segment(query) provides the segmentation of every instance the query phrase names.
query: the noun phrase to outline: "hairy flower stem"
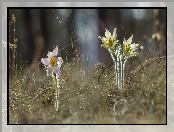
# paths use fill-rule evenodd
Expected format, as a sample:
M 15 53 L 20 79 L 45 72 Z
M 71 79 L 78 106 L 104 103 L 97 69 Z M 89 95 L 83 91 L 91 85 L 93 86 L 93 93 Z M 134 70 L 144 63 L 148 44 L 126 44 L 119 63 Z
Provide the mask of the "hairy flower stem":
M 122 83 L 123 79 L 122 81 L 123 77 L 123 71 L 122 67 L 123 69 L 122 60 L 122 52 L 123 54 L 122 49 L 121 47 L 118 47 L 117 56 L 116 54 L 117 62 L 117 72 L 118 76 L 117 74 L 118 80 L 117 79 L 118 84 L 117 82 L 118 89 L 122 89 L 123 87 L 123 81 Z
M 123 88 L 124 82 L 124 60 L 121 60 L 121 64 L 122 76 L 122 83 L 121 88 Z
M 124 87 L 124 83 L 125 73 L 125 65 L 127 61 L 127 59 L 123 60 L 123 65 L 122 69 L 123 67 L 122 72 L 122 81 Z
M 124 69 L 123 62 L 124 64 L 123 55 L 123 46 L 122 48 L 121 51 L 122 49 L 121 54 L 121 60 L 120 58 L 121 66 L 121 88 L 123 88 L 124 82 Z
M 118 56 L 117 58 L 117 63 L 118 61 L 117 67 L 118 71 L 117 69 L 118 73 L 118 88 L 121 89 L 122 89 L 122 62 Z
M 115 73 L 114 71 L 115 75 L 116 83 L 118 86 L 118 77 L 117 73 L 118 75 L 117 68 L 117 62 L 113 55 L 113 53 L 109 48 L 108 50 L 114 63 L 114 67 Z
M 55 76 L 56 88 L 56 92 L 55 97 L 56 95 L 55 105 L 56 111 L 58 111 L 59 105 L 59 79 L 56 78 L 56 76 Z

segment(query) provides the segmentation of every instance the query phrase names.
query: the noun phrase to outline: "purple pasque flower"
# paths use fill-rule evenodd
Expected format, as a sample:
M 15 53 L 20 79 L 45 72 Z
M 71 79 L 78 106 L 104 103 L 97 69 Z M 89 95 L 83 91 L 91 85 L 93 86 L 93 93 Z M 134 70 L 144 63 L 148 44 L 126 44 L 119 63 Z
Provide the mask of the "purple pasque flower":
M 42 58 L 41 61 L 47 68 L 47 76 L 53 75 L 54 71 L 56 74 L 56 78 L 60 77 L 61 73 L 60 75 L 60 69 L 62 62 L 63 64 L 63 59 L 61 57 L 57 57 L 56 59 L 56 57 L 58 54 L 58 46 L 56 46 L 56 48 L 52 51 L 54 52 L 48 52 L 47 56 L 49 57 L 47 58 Z

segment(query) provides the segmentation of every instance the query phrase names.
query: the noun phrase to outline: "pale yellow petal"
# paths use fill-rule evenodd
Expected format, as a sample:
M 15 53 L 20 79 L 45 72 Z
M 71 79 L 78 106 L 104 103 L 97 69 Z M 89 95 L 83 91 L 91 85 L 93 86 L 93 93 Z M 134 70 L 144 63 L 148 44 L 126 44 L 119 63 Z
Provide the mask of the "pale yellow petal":
M 127 41 L 128 44 L 131 44 L 132 42 L 133 34 Z
M 106 38 L 111 37 L 111 33 L 105 28 L 106 32 L 105 30 L 105 36 L 108 37 Z
M 116 32 L 116 27 L 113 32 L 112 38 L 116 41 L 116 35 L 117 37 Z

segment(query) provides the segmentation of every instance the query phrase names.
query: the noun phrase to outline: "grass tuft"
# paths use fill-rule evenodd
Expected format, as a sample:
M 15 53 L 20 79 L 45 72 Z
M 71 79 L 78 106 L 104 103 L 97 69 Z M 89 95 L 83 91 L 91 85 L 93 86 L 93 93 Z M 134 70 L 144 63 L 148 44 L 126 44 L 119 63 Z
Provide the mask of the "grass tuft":
M 140 65 L 141 70 L 134 69 L 135 73 L 130 80 L 129 76 L 127 80 L 132 83 L 126 83 L 125 87 L 121 90 L 117 89 L 114 82 L 114 71 L 105 67 L 104 64 L 100 63 L 96 65 L 86 72 L 83 69 L 83 60 L 80 58 L 69 63 L 64 63 L 62 67 L 62 75 L 60 81 L 60 108 L 58 112 L 56 112 L 54 107 L 55 95 L 55 83 L 53 78 L 46 76 L 46 72 L 44 71 L 35 72 L 35 76 L 27 75 L 31 72 L 17 72 L 17 75 L 10 78 L 9 100 L 10 100 L 9 106 L 10 124 L 101 124 L 137 124 L 141 123 L 146 124 L 166 124 L 166 60 L 164 59 L 156 60 L 143 67 L 144 64 Z

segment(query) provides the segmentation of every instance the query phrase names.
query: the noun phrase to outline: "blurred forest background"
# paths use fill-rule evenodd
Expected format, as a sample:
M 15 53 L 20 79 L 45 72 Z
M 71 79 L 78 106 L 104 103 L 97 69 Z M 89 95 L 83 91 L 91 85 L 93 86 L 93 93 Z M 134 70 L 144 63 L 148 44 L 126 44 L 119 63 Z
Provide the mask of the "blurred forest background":
M 9 29 L 9 53 L 9 60 L 10 68 L 19 68 L 15 76 L 10 77 L 9 98 L 9 111 L 10 122 L 19 124 L 40 123 L 55 123 L 60 124 L 73 123 L 112 123 L 116 124 L 123 123 L 166 123 L 166 61 L 167 33 L 166 8 L 148 8 L 144 9 L 112 8 L 105 9 L 101 8 L 71 8 L 67 9 L 55 8 L 38 8 L 23 8 L 15 9 L 9 9 L 7 17 Z M 129 59 L 126 65 L 125 74 L 127 77 L 125 83 L 125 89 L 119 90 L 115 87 L 114 82 L 113 62 L 108 51 L 104 48 L 100 47 L 102 42 L 97 36 L 105 36 L 105 28 L 113 33 L 114 28 L 117 28 L 117 39 L 122 43 L 124 39 L 128 40 L 133 33 L 133 43 L 139 44 L 138 55 Z M 40 62 L 41 58 L 45 58 L 48 52 L 53 50 L 57 44 L 59 48 L 59 55 L 63 58 L 64 62 L 61 68 L 60 93 L 60 111 L 56 114 L 53 108 L 55 98 L 55 86 L 52 79 L 47 77 L 43 71 L 44 65 Z M 149 59 L 155 57 L 161 57 L 161 59 Z M 83 64 L 81 66 L 81 60 L 83 60 Z M 90 70 L 85 73 L 84 70 Z M 60 118 L 56 119 L 58 114 Z M 94 64 L 98 64 L 95 68 Z
M 102 43 L 98 36 L 105 36 L 105 27 L 112 33 L 114 28 L 117 28 L 117 36 L 118 40 L 122 43 L 124 38 L 127 40 L 133 33 L 133 43 L 137 43 L 140 45 L 138 50 L 140 54 L 136 57 L 133 58 L 138 60 L 136 61 L 142 62 L 145 58 L 155 56 L 166 56 L 166 8 L 156 9 L 114 9 L 110 8 L 106 9 L 101 8 L 95 9 L 50 9 L 43 9 L 22 8 L 18 9 L 10 9 L 8 17 L 9 17 L 9 25 L 12 20 L 12 16 L 14 15 L 16 21 L 9 26 L 9 42 L 17 45 L 17 57 L 16 61 L 18 65 L 22 65 L 26 63 L 25 65 L 38 64 L 41 58 L 45 58 L 48 51 L 52 51 L 55 46 L 58 45 L 60 54 L 64 61 L 65 62 L 71 61 L 76 56 L 77 44 L 80 49 L 80 53 L 84 59 L 85 69 L 92 66 L 97 63 L 102 62 L 106 64 L 106 66 L 110 68 L 113 64 L 112 60 L 107 50 L 103 48 L 100 48 L 101 42 Z M 15 43 L 14 38 L 18 39 Z M 131 58 L 129 61 L 131 62 Z

